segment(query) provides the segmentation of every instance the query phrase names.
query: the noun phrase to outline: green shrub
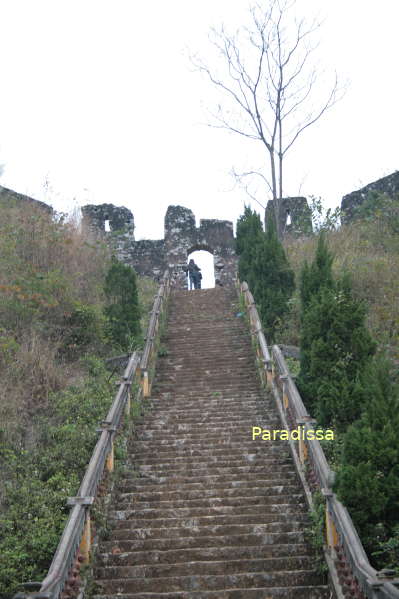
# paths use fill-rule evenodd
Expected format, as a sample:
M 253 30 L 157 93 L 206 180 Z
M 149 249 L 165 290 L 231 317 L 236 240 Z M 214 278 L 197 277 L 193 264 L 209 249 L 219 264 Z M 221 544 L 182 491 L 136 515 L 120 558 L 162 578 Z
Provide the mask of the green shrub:
M 363 414 L 359 420 L 349 427 L 344 437 L 342 457 L 342 462 L 338 470 L 336 489 L 340 498 L 348 508 L 367 550 L 371 553 L 378 545 L 382 546 L 394 537 L 398 525 L 399 503 L 399 445 L 398 441 L 399 419 L 399 388 L 392 364 L 384 358 L 378 357 L 364 375 L 364 386 L 366 395 Z
M 76 302 L 71 312 L 66 318 L 65 327 L 66 331 L 63 345 L 66 352 L 70 355 L 75 355 L 83 350 L 90 348 L 100 347 L 104 344 L 105 338 L 105 319 L 100 309 L 95 305 L 86 305 L 80 302 Z
M 259 241 L 255 246 L 254 258 L 251 266 L 254 298 L 258 307 L 258 311 L 268 343 L 275 342 L 276 334 L 289 308 L 288 303 L 295 287 L 294 274 L 288 263 L 283 246 L 278 239 L 273 219 L 269 221 L 266 233 L 259 237 Z
M 136 276 L 135 271 L 129 266 L 123 264 L 114 259 L 114 260 L 106 276 L 104 289 L 108 304 L 105 308 L 105 314 L 108 320 L 109 329 L 109 333 L 113 343 L 123 351 L 130 350 L 135 341 L 138 341 L 141 333 L 140 316 Z
M 0 468 L 4 487 L 1 499 L 2 509 L 0 524 L 0 596 L 5 599 L 11 598 L 20 583 L 29 580 L 40 580 L 44 577 L 59 540 L 68 511 L 66 507 L 66 497 L 76 495 L 83 474 L 97 439 L 96 424 L 103 419 L 113 398 L 114 386 L 109 380 L 109 373 L 100 360 L 91 358 L 86 361 L 86 368 L 92 372 L 85 384 L 53 394 L 45 415 L 37 416 L 37 430 L 41 432 L 34 447 L 29 450 L 9 439 L 4 430 L 0 437 Z
M 336 425 L 341 431 L 359 417 L 364 401 L 364 388 L 362 382 L 362 375 L 370 360 L 376 346 L 365 325 L 366 310 L 364 303 L 353 298 L 350 279 L 346 274 L 336 281 L 332 274 L 332 256 L 329 252 L 323 235 L 320 235 L 315 258 L 310 267 L 306 262 L 302 270 L 301 285 L 301 299 L 302 307 L 301 320 L 300 375 L 298 381 L 301 394 L 310 412 L 322 426 Z
M 294 289 L 294 273 L 290 268 L 283 247 L 277 237 L 273 219 L 270 220 L 266 233 L 264 233 L 259 215 L 248 207 L 245 207 L 244 213 L 237 222 L 237 237 L 236 246 L 239 257 L 238 271 L 240 280 L 247 282 L 256 302 L 259 315 L 269 342 L 275 341 L 276 331 L 280 328 L 283 319 L 289 308 L 289 301 Z

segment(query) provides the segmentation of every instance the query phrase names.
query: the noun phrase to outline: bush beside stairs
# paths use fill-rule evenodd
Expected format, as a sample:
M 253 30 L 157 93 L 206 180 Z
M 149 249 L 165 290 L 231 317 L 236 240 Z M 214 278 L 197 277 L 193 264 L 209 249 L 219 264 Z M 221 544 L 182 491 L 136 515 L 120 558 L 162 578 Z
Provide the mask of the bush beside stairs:
M 163 341 L 167 349 L 158 362 L 149 408 L 135 430 L 135 436 L 130 442 L 129 464 L 131 468 L 121 481 L 110 512 L 110 537 L 100 543 L 95 567 L 96 599 L 328 599 L 331 591 L 322 582 L 314 567 L 314 555 L 305 540 L 304 530 L 308 525 L 308 514 L 304 496 L 286 441 L 252 441 L 251 427 L 281 428 L 273 397 L 262 389 L 257 376 L 250 336 L 241 318 L 237 317 L 237 299 L 232 290 L 216 289 L 172 292 L 166 334 Z

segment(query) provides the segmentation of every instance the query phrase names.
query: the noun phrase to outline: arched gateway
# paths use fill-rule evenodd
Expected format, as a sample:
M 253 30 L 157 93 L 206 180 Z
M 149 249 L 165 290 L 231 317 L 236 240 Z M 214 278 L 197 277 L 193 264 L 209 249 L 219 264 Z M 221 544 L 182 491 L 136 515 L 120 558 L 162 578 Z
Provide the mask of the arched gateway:
M 196 228 L 195 217 L 192 211 L 182 206 L 169 206 L 165 216 L 164 240 L 134 240 L 134 219 L 132 213 L 124 207 L 119 208 L 110 204 L 88 205 L 82 208 L 84 230 L 93 237 L 105 236 L 114 245 L 118 258 L 125 263 L 134 267 L 137 273 L 158 279 L 167 267 L 171 270 L 178 286 L 186 288 L 186 279 L 183 269 L 187 262 L 187 257 L 191 252 L 203 249 L 213 254 L 215 281 L 216 285 L 229 286 L 233 285 L 237 267 L 237 260 L 232 222 L 223 220 L 207 219 L 200 220 L 200 226 Z M 105 221 L 109 222 L 110 232 L 105 231 Z

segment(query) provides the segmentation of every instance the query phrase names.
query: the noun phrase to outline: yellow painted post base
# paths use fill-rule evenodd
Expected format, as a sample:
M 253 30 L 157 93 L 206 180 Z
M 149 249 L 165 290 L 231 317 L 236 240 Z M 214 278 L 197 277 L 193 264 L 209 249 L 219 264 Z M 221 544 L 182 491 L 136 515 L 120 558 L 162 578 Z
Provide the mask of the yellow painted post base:
M 131 409 L 131 394 L 129 389 L 128 391 L 127 398 L 125 406 L 125 413 L 127 417 L 130 417 Z
M 327 544 L 329 548 L 336 548 L 339 544 L 339 537 L 334 523 L 330 515 L 328 508 L 328 504 L 326 504 L 326 530 Z
M 143 392 L 143 397 L 148 397 L 150 393 L 149 385 L 148 372 L 146 371 L 145 370 L 142 374 L 142 381 L 141 381 Z
M 304 465 L 307 459 L 308 455 L 308 449 L 306 444 L 304 440 L 300 439 L 299 442 L 299 455 L 302 465 Z
M 108 472 L 113 472 L 114 470 L 114 445 L 112 442 L 111 449 L 111 450 L 108 455 L 106 461 L 106 468 Z
M 88 510 L 86 513 L 86 519 L 82 537 L 81 542 L 79 547 L 79 551 L 83 559 L 83 563 L 87 564 L 89 562 L 90 558 L 91 544 L 92 540 L 91 535 L 91 522 L 90 513 Z
M 272 386 L 273 378 L 273 374 L 271 370 L 267 370 L 267 382 L 270 388 Z
M 289 403 L 286 386 L 286 382 L 284 380 L 283 383 L 283 405 L 285 412 L 288 408 Z

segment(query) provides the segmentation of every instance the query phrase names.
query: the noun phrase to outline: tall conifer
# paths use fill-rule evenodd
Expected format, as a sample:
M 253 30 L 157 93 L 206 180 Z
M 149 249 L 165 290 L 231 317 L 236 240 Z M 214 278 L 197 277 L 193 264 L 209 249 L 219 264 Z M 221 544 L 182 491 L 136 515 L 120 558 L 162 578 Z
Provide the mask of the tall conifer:
M 364 400 L 364 389 L 362 383 L 362 374 L 375 350 L 375 344 L 365 326 L 365 305 L 352 297 L 350 280 L 345 274 L 335 282 L 332 273 L 332 257 L 328 250 L 324 236 L 320 236 L 314 263 L 304 266 L 301 279 L 301 299 L 302 303 L 300 360 L 301 368 L 298 382 L 301 394 L 310 412 L 323 426 L 334 425 L 342 430 L 359 417 Z
M 264 233 L 259 215 L 249 207 L 245 207 L 244 213 L 237 222 L 237 237 L 236 246 L 239 257 L 238 271 L 240 280 L 247 282 L 253 294 L 268 341 L 274 341 L 277 328 L 288 309 L 288 302 L 294 290 L 294 273 L 290 268 L 282 245 L 278 239 L 273 219 L 269 222 L 266 233 Z
M 141 334 L 140 311 L 138 298 L 137 279 L 135 271 L 129 266 L 122 263 L 114 259 L 112 264 L 106 276 L 104 290 L 109 304 L 105 307 L 105 314 L 108 318 L 110 333 L 114 343 L 124 350 L 129 350 L 133 338 L 137 337 Z
M 295 286 L 294 273 L 290 267 L 283 247 L 277 236 L 274 220 L 270 219 L 266 230 L 255 249 L 252 270 L 254 298 L 257 304 L 260 317 L 265 331 L 266 337 L 269 342 L 274 342 L 277 329 L 288 310 L 288 302 L 293 293 Z
M 236 252 L 239 256 L 238 273 L 240 281 L 246 281 L 253 293 L 253 265 L 255 253 L 255 249 L 257 245 L 263 237 L 263 230 L 260 216 L 248 206 L 245 206 L 243 215 L 238 219 L 236 229 Z
M 356 525 L 366 549 L 376 551 L 379 542 L 389 545 L 389 540 L 395 536 L 395 530 L 399 522 L 399 443 L 398 439 L 399 423 L 399 387 L 392 364 L 384 358 L 378 357 L 363 374 L 363 386 L 365 395 L 364 410 L 360 419 L 348 429 L 345 435 L 341 465 L 338 470 L 336 490 L 340 498 L 349 510 Z M 387 557 L 382 555 L 382 561 Z

